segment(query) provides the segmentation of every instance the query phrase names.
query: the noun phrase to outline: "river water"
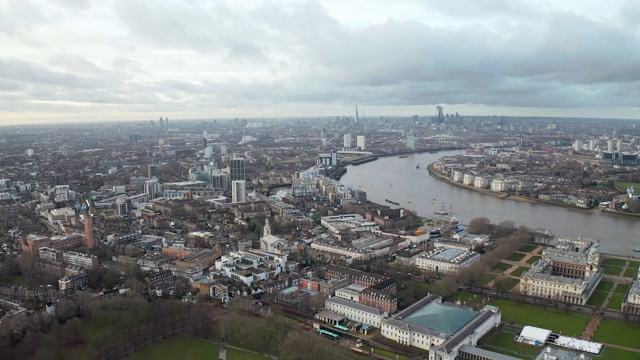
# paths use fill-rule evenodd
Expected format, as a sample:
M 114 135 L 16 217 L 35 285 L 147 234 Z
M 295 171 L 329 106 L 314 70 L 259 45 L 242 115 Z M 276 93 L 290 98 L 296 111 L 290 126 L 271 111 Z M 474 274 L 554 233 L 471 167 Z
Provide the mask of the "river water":
M 386 157 L 357 166 L 349 166 L 347 172 L 341 179 L 341 183 L 367 191 L 368 200 L 382 204 L 394 206 L 385 202 L 385 198 L 397 202 L 403 207 L 414 211 L 419 215 L 425 217 L 435 217 L 434 211 L 443 209 L 451 212 L 463 222 L 467 223 L 475 217 L 487 217 L 494 223 L 509 220 L 518 225 L 524 225 L 530 228 L 548 230 L 557 236 L 581 236 L 600 240 L 600 250 L 604 253 L 623 255 L 640 256 L 640 254 L 631 250 L 640 247 L 640 219 L 631 217 L 607 214 L 594 210 L 583 210 L 559 207 L 538 203 L 504 199 L 451 185 L 433 178 L 428 174 L 427 165 L 446 155 L 463 154 L 462 150 L 432 154 L 426 153 L 410 155 L 406 158 Z

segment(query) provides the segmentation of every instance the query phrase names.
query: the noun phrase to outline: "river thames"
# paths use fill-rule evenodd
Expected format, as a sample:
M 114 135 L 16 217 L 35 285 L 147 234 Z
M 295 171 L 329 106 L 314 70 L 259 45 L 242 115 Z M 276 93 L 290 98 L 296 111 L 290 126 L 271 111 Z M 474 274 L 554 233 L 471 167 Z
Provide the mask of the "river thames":
M 551 231 L 555 236 L 581 236 L 600 240 L 600 250 L 604 253 L 640 257 L 640 253 L 632 252 L 633 248 L 640 248 L 640 219 L 631 217 L 607 214 L 596 210 L 583 210 L 559 207 L 539 203 L 504 199 L 451 185 L 431 177 L 427 170 L 427 165 L 446 155 L 463 154 L 462 150 L 432 154 L 426 153 L 410 155 L 406 158 L 386 157 L 357 166 L 349 166 L 347 172 L 341 179 L 340 183 L 365 190 L 370 201 L 391 206 L 385 199 L 397 202 L 403 207 L 414 211 L 420 216 L 431 218 L 435 217 L 434 211 L 444 209 L 454 214 L 463 223 L 467 223 L 475 217 L 487 217 L 495 224 L 506 220 L 535 229 L 543 229 Z

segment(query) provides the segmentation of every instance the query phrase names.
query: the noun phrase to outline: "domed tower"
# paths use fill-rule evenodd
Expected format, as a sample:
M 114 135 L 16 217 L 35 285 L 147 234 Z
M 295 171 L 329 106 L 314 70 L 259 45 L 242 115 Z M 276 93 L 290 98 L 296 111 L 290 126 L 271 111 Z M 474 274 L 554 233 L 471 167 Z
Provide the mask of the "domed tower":
M 597 272 L 599 268 L 600 258 L 600 254 L 596 244 L 594 244 L 589 251 L 587 261 L 587 268 L 585 272 L 585 276 L 588 277 L 592 276 Z

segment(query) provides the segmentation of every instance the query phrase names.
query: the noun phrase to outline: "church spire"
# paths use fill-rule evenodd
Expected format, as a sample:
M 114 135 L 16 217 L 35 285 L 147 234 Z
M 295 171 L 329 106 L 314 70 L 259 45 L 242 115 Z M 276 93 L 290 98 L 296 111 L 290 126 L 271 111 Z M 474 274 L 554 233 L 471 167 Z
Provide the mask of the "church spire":
M 269 218 L 268 217 L 265 219 L 265 223 L 263 231 L 264 231 L 263 236 L 271 235 L 271 230 L 269 222 Z

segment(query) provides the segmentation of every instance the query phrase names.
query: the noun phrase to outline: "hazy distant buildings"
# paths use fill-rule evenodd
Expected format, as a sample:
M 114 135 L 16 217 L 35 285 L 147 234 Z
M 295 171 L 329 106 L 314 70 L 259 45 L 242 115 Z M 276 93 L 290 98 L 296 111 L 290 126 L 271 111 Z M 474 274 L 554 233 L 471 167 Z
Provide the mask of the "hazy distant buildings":
M 345 134 L 344 135 L 344 147 L 347 148 L 351 148 L 351 134 L 349 133 Z
M 148 176 L 149 178 L 153 178 L 157 177 L 157 167 L 155 164 L 152 164 L 148 165 Z
M 358 149 L 361 150 L 365 150 L 365 146 L 366 138 L 364 135 L 358 135 L 356 139 L 357 140 L 356 143 Z
M 416 148 L 416 140 L 414 135 L 410 134 L 406 136 L 406 147 L 412 150 L 415 150 Z

